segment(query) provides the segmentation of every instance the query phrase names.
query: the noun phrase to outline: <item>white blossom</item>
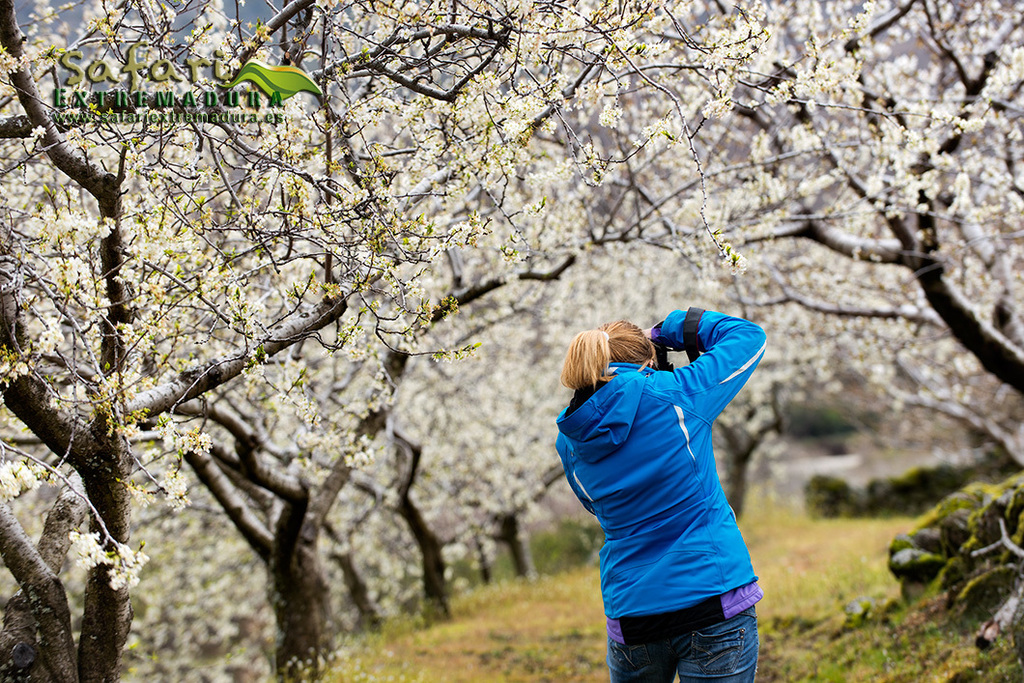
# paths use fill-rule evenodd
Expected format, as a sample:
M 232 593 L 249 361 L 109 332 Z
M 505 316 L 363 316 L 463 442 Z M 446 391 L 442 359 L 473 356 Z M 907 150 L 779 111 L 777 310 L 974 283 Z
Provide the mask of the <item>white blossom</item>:
M 0 463 L 0 501 L 10 501 L 25 492 L 34 490 L 40 486 L 41 479 L 45 478 L 45 474 L 38 466 L 26 461 L 5 461 Z
M 107 571 L 111 588 L 115 590 L 135 587 L 139 582 L 139 574 L 150 558 L 142 550 L 134 551 L 127 545 L 119 543 L 112 543 L 113 550 L 105 550 L 100 538 L 100 532 L 86 533 L 72 531 L 69 535 L 72 544 L 71 551 L 75 558 L 76 565 L 87 570 L 103 565 L 107 566 Z

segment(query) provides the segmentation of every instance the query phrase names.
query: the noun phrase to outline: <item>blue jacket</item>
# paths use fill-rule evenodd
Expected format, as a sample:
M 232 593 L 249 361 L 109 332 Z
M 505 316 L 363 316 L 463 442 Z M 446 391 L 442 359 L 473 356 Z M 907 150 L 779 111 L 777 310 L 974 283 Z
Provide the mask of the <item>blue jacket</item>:
M 612 618 L 658 614 L 688 607 L 756 580 L 748 552 L 718 478 L 712 448 L 712 422 L 747 381 L 766 349 L 763 329 L 745 320 L 709 311 L 700 318 L 697 333 L 702 355 L 692 363 L 668 373 L 625 363 L 613 363 L 610 370 L 616 375 L 573 412 L 565 409 L 558 418 L 557 448 L 570 486 L 585 507 L 596 515 L 606 536 L 600 554 L 601 586 L 606 616 Z M 662 324 L 659 341 L 675 349 L 683 349 L 684 311 L 673 311 Z

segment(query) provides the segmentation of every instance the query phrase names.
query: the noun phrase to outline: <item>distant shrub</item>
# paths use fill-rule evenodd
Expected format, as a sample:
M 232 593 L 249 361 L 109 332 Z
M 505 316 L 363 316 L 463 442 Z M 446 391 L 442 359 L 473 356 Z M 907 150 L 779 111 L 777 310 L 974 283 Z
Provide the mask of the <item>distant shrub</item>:
M 969 483 L 998 480 L 1020 469 L 1002 452 L 994 451 L 979 463 L 964 467 L 943 464 L 933 467 L 915 467 L 898 476 L 872 480 L 863 489 L 852 487 L 844 480 L 832 476 L 820 475 L 813 477 L 805 487 L 805 504 L 810 515 L 822 517 L 917 515 L 923 513 L 942 499 Z
M 555 529 L 535 534 L 531 540 L 531 546 L 537 571 L 541 574 L 550 574 L 593 562 L 603 542 L 603 533 L 596 521 L 580 521 L 569 519 L 560 522 Z
M 968 482 L 971 476 L 971 471 L 963 468 L 957 468 L 947 464 L 943 464 L 936 467 L 916 467 L 899 476 L 871 481 L 866 490 L 866 509 L 879 514 L 920 514 L 944 497 L 955 491 Z
M 786 433 L 796 438 L 817 438 L 843 436 L 853 433 L 857 429 L 855 421 L 850 418 L 847 411 L 836 406 L 801 404 L 797 404 L 790 407 L 787 416 L 787 424 Z
M 805 501 L 808 513 L 812 516 L 829 518 L 854 516 L 860 514 L 863 508 L 861 497 L 846 480 L 826 475 L 816 475 L 809 480 L 805 487 Z

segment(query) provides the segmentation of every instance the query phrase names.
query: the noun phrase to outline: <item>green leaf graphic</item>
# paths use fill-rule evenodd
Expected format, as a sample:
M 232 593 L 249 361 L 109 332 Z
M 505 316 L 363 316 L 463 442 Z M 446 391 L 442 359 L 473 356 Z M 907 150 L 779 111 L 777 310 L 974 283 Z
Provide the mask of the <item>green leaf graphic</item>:
M 272 96 L 274 92 L 279 92 L 283 101 L 300 92 L 310 92 L 322 97 L 322 92 L 316 84 L 300 69 L 288 66 L 280 66 L 272 67 L 258 60 L 249 60 L 242 67 L 233 81 L 225 87 L 231 88 L 245 81 L 253 83 L 268 96 Z

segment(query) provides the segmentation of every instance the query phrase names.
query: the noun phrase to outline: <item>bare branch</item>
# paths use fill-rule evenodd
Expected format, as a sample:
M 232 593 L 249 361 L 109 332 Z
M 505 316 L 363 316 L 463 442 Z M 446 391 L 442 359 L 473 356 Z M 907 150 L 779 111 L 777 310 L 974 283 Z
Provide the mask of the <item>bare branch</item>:
M 1018 577 L 1013 589 L 1004 603 L 992 618 L 981 625 L 974 644 L 980 649 L 985 649 L 998 639 L 999 635 L 1004 632 L 1010 631 L 1013 620 L 1019 608 L 1024 590 L 1024 582 Z M 1005 528 L 1002 529 L 1005 538 Z
M 28 67 L 22 65 L 8 75 L 32 127 L 42 127 L 44 131 L 41 141 L 47 155 L 54 165 L 83 187 L 98 200 L 105 215 L 113 215 L 103 209 L 120 200 L 119 187 L 116 176 L 104 172 L 98 167 L 75 155 L 60 134 L 56 125 L 50 118 Z M 0 0 L 0 43 L 12 59 L 20 62 L 24 56 L 23 44 L 24 38 L 18 24 L 13 0 Z
M 139 394 L 129 403 L 128 412 L 151 417 L 158 415 L 219 386 L 238 376 L 251 363 L 259 363 L 332 323 L 347 311 L 347 300 L 343 297 L 328 297 L 311 310 L 296 314 L 275 326 L 268 335 L 246 352 L 209 361 L 185 372 L 172 381 Z
M 904 402 L 948 415 L 993 438 L 1019 464 L 1024 465 L 1024 426 L 1018 426 L 1018 431 L 1014 433 L 1004 428 L 983 411 L 976 411 L 963 403 L 954 399 L 946 387 L 930 381 L 921 373 L 902 358 L 896 357 L 897 365 L 904 375 L 918 386 L 929 393 L 918 391 L 908 392 L 902 396 Z
M 274 466 L 259 456 L 258 451 L 262 449 L 274 448 L 265 435 L 261 434 L 244 422 L 241 418 L 217 405 L 196 405 L 192 403 L 187 403 L 178 406 L 174 411 L 180 414 L 202 416 L 212 420 L 226 429 L 236 440 L 235 451 L 238 455 L 245 475 L 254 483 L 291 502 L 305 501 L 309 496 L 308 486 L 299 479 Z
M 273 535 L 266 526 L 250 508 L 247 502 L 241 497 L 218 467 L 211 456 L 204 456 L 188 450 L 184 457 L 205 486 L 210 490 L 232 522 L 249 544 L 252 549 L 265 560 L 270 556 L 274 542 Z
M 1024 349 L 1017 345 L 990 322 L 981 318 L 962 291 L 945 276 L 944 267 L 936 263 L 934 268 L 918 273 L 919 282 L 930 305 L 945 322 L 953 334 L 969 351 L 975 355 L 984 367 L 996 377 L 1024 393 Z
M 53 453 L 62 456 L 72 455 L 72 443 L 76 435 L 84 432 L 86 428 L 70 415 L 54 407 L 52 401 L 52 392 L 46 382 L 34 372 L 21 376 L 0 388 L 5 404 Z M 0 253 L 0 347 L 15 351 L 20 350 L 23 342 L 23 331 L 18 301 L 22 279 L 18 262 Z
M 367 52 L 359 52 L 337 61 L 323 68 L 311 72 L 311 77 L 316 81 L 332 77 L 336 74 L 339 68 L 350 65 L 366 64 L 377 60 L 384 55 L 391 52 L 398 45 L 418 42 L 443 36 L 449 39 L 466 38 L 472 38 L 480 40 L 495 40 L 499 35 L 488 29 L 461 24 L 448 23 L 432 25 L 409 34 L 401 33 L 394 33 Z
M 31 137 L 32 125 L 27 115 L 16 115 L 0 120 L 0 139 L 21 138 L 26 138 Z
M 810 310 L 838 317 L 860 317 L 886 319 L 901 319 L 920 324 L 924 324 L 941 328 L 945 327 L 944 323 L 936 313 L 927 307 L 923 309 L 909 304 L 893 307 L 870 307 L 841 304 L 834 304 L 806 297 L 793 289 L 784 281 L 779 273 L 773 272 L 773 278 L 783 291 L 783 297 L 770 301 L 774 304 L 792 302 Z
M 293 0 L 284 5 L 283 9 L 266 23 L 266 30 L 260 35 L 269 37 L 285 26 L 289 20 L 299 13 L 306 10 L 315 4 L 315 0 Z M 253 57 L 266 40 L 262 37 L 256 36 L 251 39 L 251 43 L 239 56 L 239 63 L 243 64 Z
M 0 503 L 0 551 L 5 565 L 12 573 L 27 598 L 41 635 L 39 646 L 53 673 L 62 674 L 60 680 L 77 681 L 77 669 L 75 659 L 75 648 L 71 627 L 70 611 L 65 591 L 57 575 L 31 541 L 18 521 L 7 503 Z
M 903 246 L 899 240 L 873 240 L 869 238 L 860 238 L 836 227 L 829 227 L 818 221 L 807 221 L 803 226 L 803 230 L 797 233 L 798 237 L 806 238 L 843 255 L 851 258 L 878 263 L 903 263 Z
M 458 291 L 453 294 L 460 306 L 467 304 L 515 280 L 523 280 L 550 281 L 559 279 L 564 272 L 576 262 L 576 255 L 570 255 L 560 264 L 550 271 L 524 271 L 508 276 L 501 276 L 489 279 Z M 446 315 L 446 311 L 440 310 L 432 317 L 432 322 L 437 322 Z
M 88 507 L 81 479 L 76 473 L 72 472 L 66 479 L 68 485 L 63 488 L 60 495 L 47 516 L 43 532 L 38 545 L 40 556 L 56 574 L 60 571 L 70 547 L 70 532 L 80 526 L 85 518 Z
M 547 489 L 562 478 L 564 474 L 564 469 L 561 464 L 557 464 L 548 469 L 544 474 L 541 479 L 544 489 Z
M 904 4 L 891 8 L 888 14 L 882 16 L 874 22 L 867 32 L 868 36 L 873 39 L 876 38 L 894 25 L 909 12 L 919 0 L 910 0 Z M 851 53 L 855 52 L 859 49 L 861 37 L 851 39 L 847 42 L 844 48 L 847 53 Z

